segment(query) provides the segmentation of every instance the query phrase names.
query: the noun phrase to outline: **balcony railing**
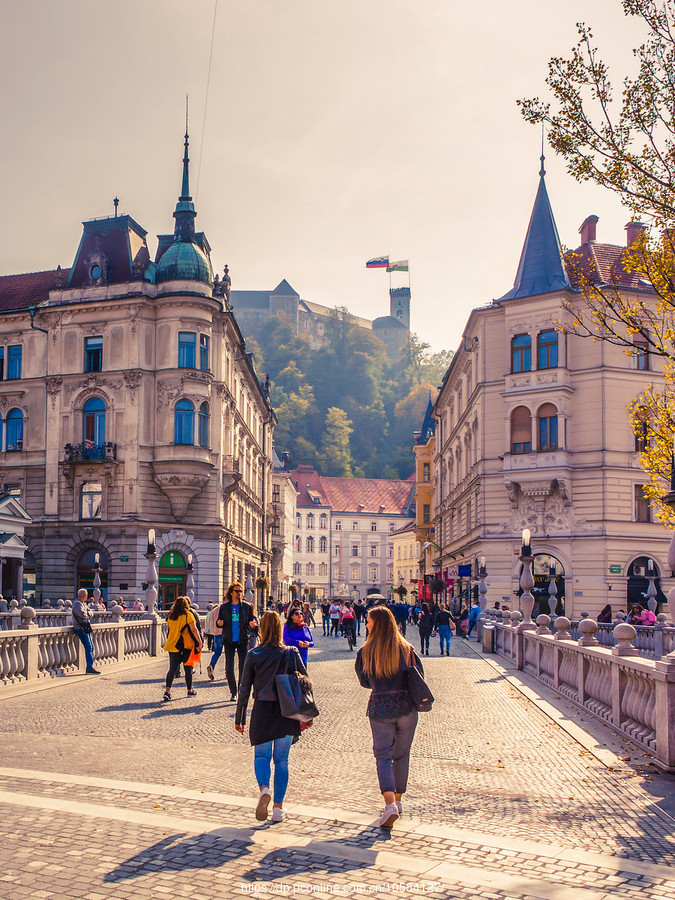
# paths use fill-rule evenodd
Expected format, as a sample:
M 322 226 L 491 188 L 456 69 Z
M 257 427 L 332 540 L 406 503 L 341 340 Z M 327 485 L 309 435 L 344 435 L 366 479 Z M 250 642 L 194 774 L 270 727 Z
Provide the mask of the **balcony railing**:
M 65 451 L 64 462 L 114 461 L 117 457 L 117 448 L 116 443 L 110 442 L 101 443 L 97 444 L 90 441 L 73 444 L 69 443 L 65 445 Z

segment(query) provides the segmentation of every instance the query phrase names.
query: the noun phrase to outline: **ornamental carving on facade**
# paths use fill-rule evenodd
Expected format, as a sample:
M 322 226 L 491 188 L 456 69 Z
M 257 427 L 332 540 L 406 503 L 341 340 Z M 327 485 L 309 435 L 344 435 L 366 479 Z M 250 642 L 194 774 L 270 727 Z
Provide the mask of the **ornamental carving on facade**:
M 153 476 L 155 482 L 170 501 L 173 515 L 178 522 L 182 521 L 190 502 L 195 495 L 201 491 L 209 479 L 209 475 L 183 474 L 178 473 L 164 474 L 158 473 Z
M 141 307 L 138 305 L 133 305 L 128 307 L 127 308 L 127 314 L 130 322 L 131 328 L 131 333 L 132 337 L 136 335 L 137 321 Z
M 140 384 L 142 374 L 140 370 L 136 369 L 124 372 L 123 379 L 129 392 L 132 405 L 135 403 L 135 394 Z
M 183 384 L 182 380 L 180 381 L 157 382 L 157 411 L 160 411 L 163 407 L 168 406 L 182 393 Z
M 50 398 L 52 410 L 55 410 L 57 396 L 60 391 L 63 380 L 61 376 L 50 376 L 46 378 L 46 389 Z

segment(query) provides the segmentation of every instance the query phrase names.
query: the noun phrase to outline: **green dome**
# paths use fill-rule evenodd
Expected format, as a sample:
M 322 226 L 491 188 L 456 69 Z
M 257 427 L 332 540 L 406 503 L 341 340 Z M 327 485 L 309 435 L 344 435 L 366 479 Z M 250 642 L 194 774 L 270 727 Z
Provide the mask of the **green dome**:
M 210 262 L 207 256 L 197 244 L 176 239 L 162 256 L 158 264 L 154 283 L 160 283 L 172 280 L 194 280 L 213 285 L 213 274 Z

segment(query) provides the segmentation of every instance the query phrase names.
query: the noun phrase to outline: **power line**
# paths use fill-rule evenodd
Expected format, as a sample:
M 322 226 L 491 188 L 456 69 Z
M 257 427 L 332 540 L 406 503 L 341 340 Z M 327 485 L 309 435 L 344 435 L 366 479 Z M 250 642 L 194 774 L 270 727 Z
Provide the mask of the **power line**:
M 214 5 L 214 9 L 210 51 L 208 68 L 203 121 L 201 142 L 197 175 L 197 182 L 195 196 L 195 201 L 198 201 L 200 179 L 205 132 L 211 74 L 212 63 L 215 35 L 218 1 L 219 0 L 215 0 Z

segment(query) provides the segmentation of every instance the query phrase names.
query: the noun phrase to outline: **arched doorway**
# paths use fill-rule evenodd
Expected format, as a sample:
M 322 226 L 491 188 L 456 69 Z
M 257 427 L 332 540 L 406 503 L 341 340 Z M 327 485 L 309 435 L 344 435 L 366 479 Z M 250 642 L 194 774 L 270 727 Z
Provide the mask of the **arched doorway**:
M 647 609 L 647 593 L 649 582 L 645 574 L 649 571 L 653 571 L 657 576 L 655 582 L 657 604 L 666 603 L 667 599 L 662 591 L 660 573 L 658 567 L 652 559 L 645 556 L 641 556 L 635 559 L 628 568 L 627 589 L 626 600 L 627 606 L 626 613 L 628 614 L 633 605 L 638 605 Z M 658 604 L 656 612 L 659 608 Z
M 170 609 L 177 597 L 185 595 L 187 569 L 186 560 L 180 552 L 172 550 L 164 553 L 159 562 L 158 577 L 159 581 L 158 590 L 158 603 L 160 609 Z
M 23 576 L 22 595 L 26 600 L 28 604 L 36 606 L 36 564 L 34 556 L 30 551 L 26 550 L 24 554 L 23 567 Z
M 535 601 L 535 608 L 532 615 L 545 614 L 550 615 L 549 596 L 550 575 L 555 574 L 557 593 L 557 602 L 555 615 L 565 615 L 565 571 L 561 562 L 549 554 L 538 554 L 534 555 L 533 571 L 535 584 L 532 590 Z M 519 596 L 523 592 L 519 590 Z
M 93 596 L 95 569 L 95 555 L 99 553 L 99 575 L 101 583 L 100 589 L 103 602 L 107 603 L 108 583 L 108 557 L 101 549 L 93 548 L 83 552 L 80 556 L 77 562 L 77 590 L 82 588 L 88 591 L 89 596 Z

